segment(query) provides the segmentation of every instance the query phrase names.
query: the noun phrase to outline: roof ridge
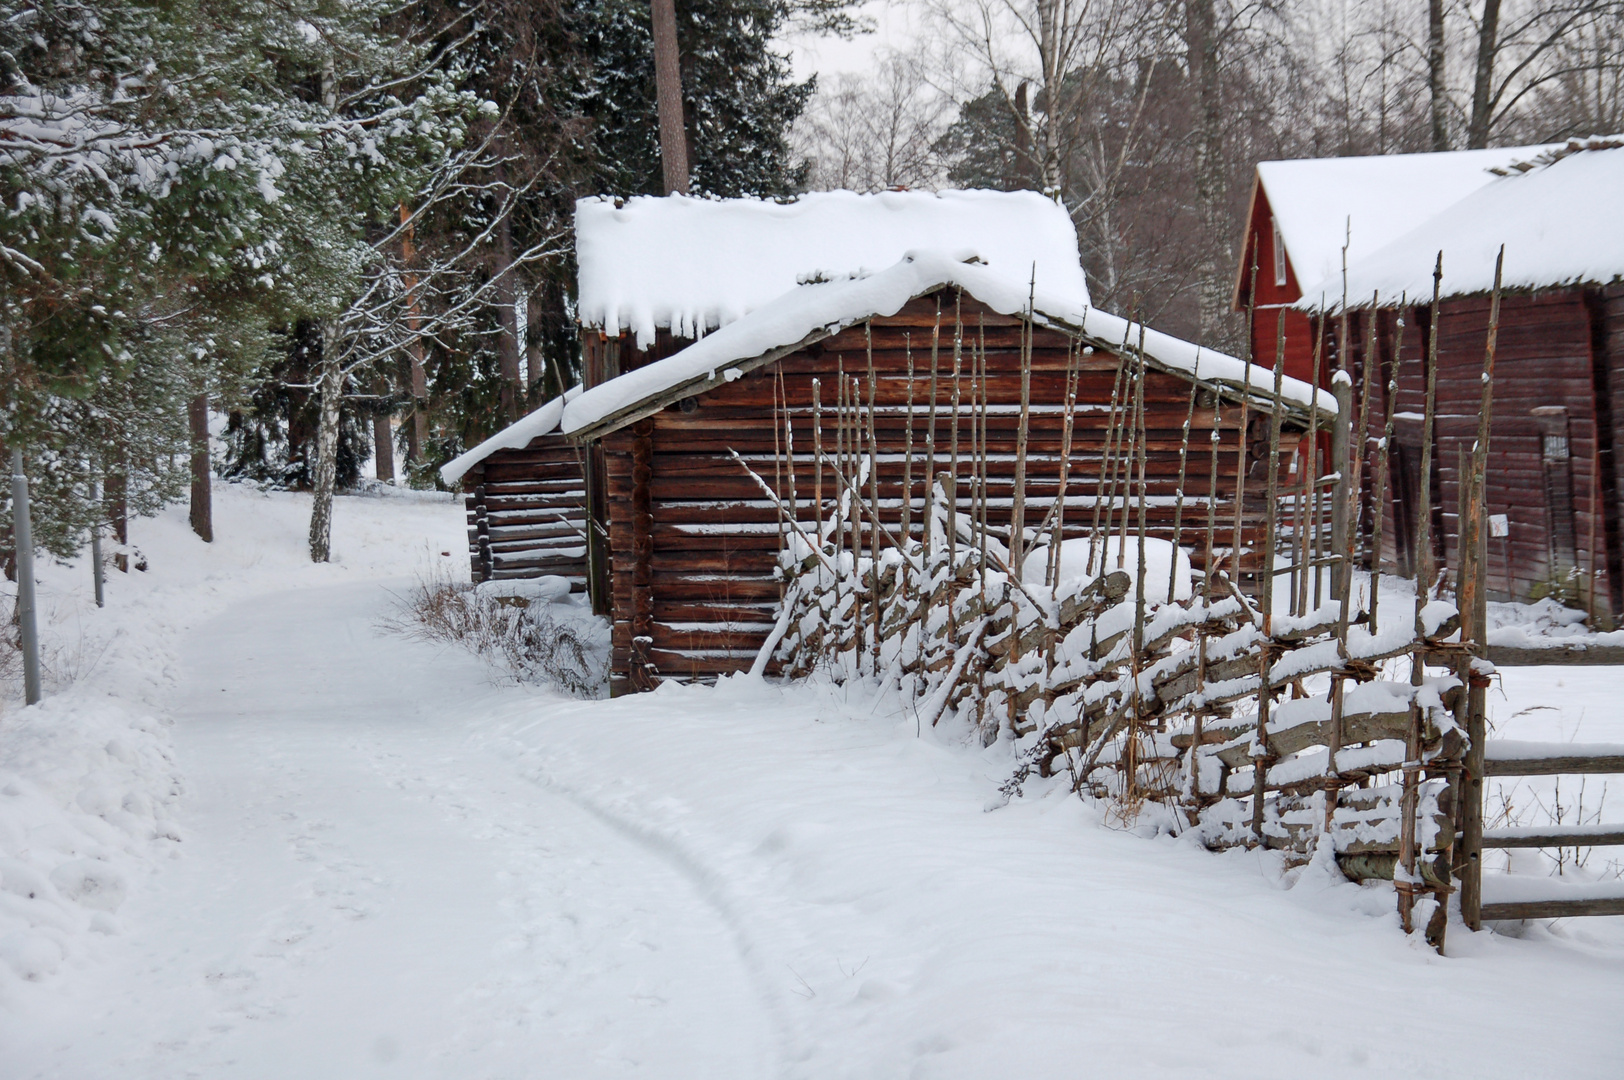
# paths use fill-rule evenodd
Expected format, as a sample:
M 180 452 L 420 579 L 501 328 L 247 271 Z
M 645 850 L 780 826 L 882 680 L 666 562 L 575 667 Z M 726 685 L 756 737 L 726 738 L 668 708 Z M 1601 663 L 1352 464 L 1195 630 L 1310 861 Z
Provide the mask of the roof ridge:
M 1569 156 L 1581 152 L 1624 148 L 1624 135 L 1593 136 L 1582 139 L 1572 137 L 1562 146 L 1546 150 L 1532 158 L 1514 162 L 1504 167 L 1492 167 L 1486 170 L 1498 176 L 1521 175 L 1539 168 L 1545 168 Z

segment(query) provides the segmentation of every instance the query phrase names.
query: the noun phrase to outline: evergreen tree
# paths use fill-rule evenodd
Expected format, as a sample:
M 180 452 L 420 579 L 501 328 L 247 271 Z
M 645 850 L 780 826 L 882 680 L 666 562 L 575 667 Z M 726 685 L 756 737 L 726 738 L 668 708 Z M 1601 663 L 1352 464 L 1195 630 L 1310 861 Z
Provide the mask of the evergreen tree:
M 801 8 L 773 0 L 681 0 L 676 4 L 685 106 L 695 193 L 725 196 L 784 196 L 801 189 L 805 167 L 794 159 L 787 134 L 815 89 L 815 80 L 792 81 L 788 56 L 773 49 L 773 38 Z M 650 8 L 646 0 L 576 0 L 573 15 L 585 51 L 596 60 L 580 93 L 580 108 L 593 122 L 594 175 L 591 190 L 620 195 L 661 194 Z M 838 15 L 844 17 L 844 4 L 823 6 Z

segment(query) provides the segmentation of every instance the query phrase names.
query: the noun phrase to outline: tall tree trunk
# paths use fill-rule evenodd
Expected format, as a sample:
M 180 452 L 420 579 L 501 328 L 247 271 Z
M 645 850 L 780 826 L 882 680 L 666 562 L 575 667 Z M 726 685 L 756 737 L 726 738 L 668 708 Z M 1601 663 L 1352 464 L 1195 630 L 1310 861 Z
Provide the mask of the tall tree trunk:
M 1445 63 L 1445 19 L 1444 0 L 1429 0 L 1428 72 L 1431 116 L 1431 149 L 1437 153 L 1449 150 L 1447 123 L 1447 93 Z
M 674 4 L 674 0 L 652 0 L 652 21 L 660 143 L 664 182 L 668 193 L 688 195 L 690 171 L 680 69 L 680 56 Z
M 1039 13 L 1040 48 L 1045 94 L 1044 107 L 1042 177 L 1044 194 L 1058 201 L 1061 197 L 1060 160 L 1060 101 L 1065 73 L 1063 69 L 1060 0 L 1040 0 L 1041 5 Z
M 1017 87 L 1013 102 L 1016 147 L 1015 145 L 1013 175 L 1007 179 L 1007 186 L 1013 189 L 1032 185 L 1038 182 L 1037 158 L 1031 131 L 1031 116 L 1029 100 L 1029 84 L 1023 80 Z
M 120 545 L 128 544 L 128 481 L 122 462 L 108 473 L 105 482 L 105 491 L 110 523 L 114 541 Z
M 213 542 L 212 521 L 211 474 L 209 453 L 208 394 L 200 391 L 190 402 L 188 412 L 191 446 L 190 526 L 204 542 Z
M 416 274 L 409 271 L 403 276 L 408 298 L 407 324 L 413 336 L 408 348 L 410 393 L 413 402 L 407 434 L 407 463 L 412 464 L 421 463 L 427 438 L 426 393 L 426 378 L 423 359 L 423 345 L 418 333 L 421 323 Z M 406 227 L 402 240 L 402 261 L 409 267 L 415 258 L 414 227 L 409 224 L 410 212 L 405 203 L 399 205 L 400 222 Z
M 497 226 L 496 291 L 500 332 L 498 336 L 498 350 L 501 379 L 500 410 L 507 424 L 516 421 L 523 412 L 526 400 L 525 385 L 520 364 L 520 346 L 516 306 L 518 301 L 513 270 L 513 253 L 511 217 L 505 213 Z
M 1493 68 L 1498 48 L 1498 18 L 1501 0 L 1485 0 L 1479 37 L 1471 112 L 1468 130 L 1467 149 L 1486 149 L 1492 117 Z
M 1225 193 L 1222 153 L 1222 124 L 1218 53 L 1214 0 L 1185 0 L 1187 60 L 1191 83 L 1196 93 L 1198 126 L 1196 144 L 1195 185 L 1205 239 L 1199 270 L 1198 314 L 1202 341 L 1228 347 L 1228 339 L 1230 244 L 1222 206 Z
M 381 411 L 374 415 L 373 424 L 375 467 L 376 477 L 380 482 L 392 483 L 395 477 L 393 431 L 389 412 Z M 386 397 L 389 392 L 387 380 L 381 375 L 374 380 L 374 392 L 380 398 Z
M 541 398 L 547 398 L 543 388 L 546 376 L 546 360 L 543 345 L 542 321 L 545 317 L 541 285 L 537 284 L 527 292 L 525 302 L 527 315 L 525 348 L 527 385 Z
M 343 378 L 336 350 L 333 346 L 328 325 L 324 323 L 321 332 L 320 418 L 317 436 L 317 451 L 313 479 L 313 502 L 309 536 L 310 553 L 313 563 L 329 562 L 332 505 L 336 476 L 336 458 L 339 434 L 341 398 Z

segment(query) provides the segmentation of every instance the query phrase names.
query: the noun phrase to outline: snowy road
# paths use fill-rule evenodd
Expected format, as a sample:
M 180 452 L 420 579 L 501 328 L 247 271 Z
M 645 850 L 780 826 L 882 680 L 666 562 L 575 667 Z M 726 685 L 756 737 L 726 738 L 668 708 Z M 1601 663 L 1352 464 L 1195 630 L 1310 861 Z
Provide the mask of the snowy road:
M 1057 783 L 989 813 L 989 798 L 1010 766 L 1008 747 L 969 747 L 962 732 L 924 728 L 860 691 L 742 681 L 597 702 L 495 684 L 470 655 L 406 640 L 378 628 L 392 598 L 378 582 L 338 585 L 325 576 L 247 600 L 181 639 L 171 706 L 177 763 L 191 790 L 175 806 L 184 838 L 177 856 L 132 883 L 113 936 L 86 942 L 61 971 L 0 1010 L 0 1080 L 323 1078 L 824 1078 L 1379 1077 L 1405 1071 L 1490 1078 L 1618 1076 L 1624 1059 L 1624 949 L 1616 920 L 1576 920 L 1518 938 L 1454 930 L 1444 959 L 1398 933 L 1390 888 L 1356 886 L 1311 868 L 1283 877 L 1267 855 L 1212 856 L 1193 843 L 1110 828 Z M 1617 706 L 1607 680 L 1576 670 L 1554 686 L 1600 724 Z
M 775 1031 L 724 919 L 680 871 L 597 817 L 521 778 L 512 763 L 468 744 L 467 727 L 442 721 L 490 692 L 484 669 L 470 657 L 380 635 L 375 626 L 390 599 L 378 585 L 284 594 L 242 604 L 193 635 L 184 650 L 187 683 L 175 734 L 181 765 L 194 784 L 185 818 L 185 853 L 119 914 L 134 929 L 108 970 L 76 974 L 23 1045 L 6 1048 L 0 1074 L 60 1078 L 124 1077 L 601 1076 L 637 1075 L 754 1077 L 772 1074 Z

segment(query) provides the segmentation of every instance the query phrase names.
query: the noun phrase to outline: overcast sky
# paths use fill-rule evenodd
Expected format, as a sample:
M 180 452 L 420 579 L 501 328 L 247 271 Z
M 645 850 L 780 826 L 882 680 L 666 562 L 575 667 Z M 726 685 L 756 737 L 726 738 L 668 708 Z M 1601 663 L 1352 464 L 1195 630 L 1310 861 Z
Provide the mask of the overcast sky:
M 880 51 L 906 49 L 914 37 L 913 23 L 918 16 L 917 6 L 907 0 L 870 0 L 857 11 L 875 24 L 875 32 L 849 41 L 810 35 L 792 35 L 784 39 L 792 52 L 796 77 L 803 78 L 818 72 L 830 84 L 842 72 L 863 72 L 869 69 L 873 56 Z

